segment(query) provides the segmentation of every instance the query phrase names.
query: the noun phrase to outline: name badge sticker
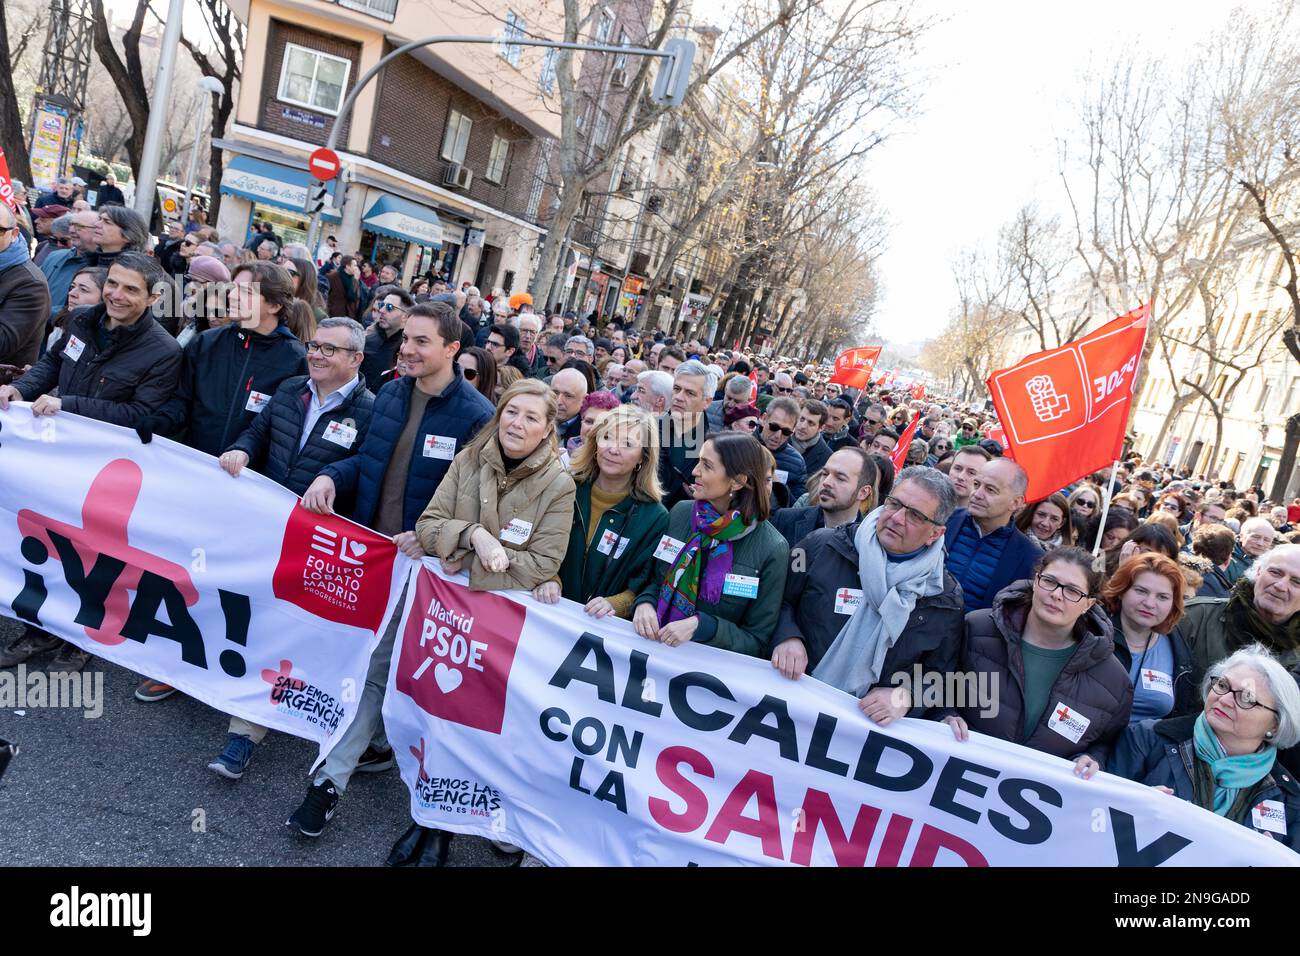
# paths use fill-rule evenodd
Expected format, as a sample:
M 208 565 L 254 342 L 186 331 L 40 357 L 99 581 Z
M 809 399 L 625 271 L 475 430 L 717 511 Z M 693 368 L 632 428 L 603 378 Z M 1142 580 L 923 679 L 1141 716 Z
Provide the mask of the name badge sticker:
M 271 395 L 254 390 L 250 390 L 245 407 L 245 411 L 250 411 L 256 413 L 260 413 L 270 401 Z
M 684 542 L 667 535 L 662 536 L 658 546 L 653 556 L 657 559 L 670 563 L 674 562 L 684 546 Z
M 836 592 L 835 601 L 835 613 L 843 615 L 852 615 L 861 605 L 863 594 L 862 589 L 842 588 Z
M 456 451 L 456 438 L 440 436 L 430 434 L 425 436 L 423 447 L 423 456 L 450 461 L 454 459 Z
M 1284 803 L 1276 800 L 1264 800 L 1252 808 L 1252 825 L 1257 829 L 1285 836 L 1287 832 Z
M 1140 674 L 1143 689 L 1159 692 L 1170 697 L 1174 696 L 1172 678 L 1168 673 L 1146 668 Z
M 517 518 L 510 521 L 508 525 L 501 531 L 500 538 L 509 543 L 517 545 L 522 545 L 530 538 L 533 526 L 531 522 Z
M 753 599 L 758 596 L 759 579 L 757 577 L 737 574 L 727 574 L 724 581 L 723 594 L 731 596 Z
M 74 362 L 80 358 L 84 350 L 85 344 L 74 336 L 69 335 L 63 351 L 64 355 Z
M 787 470 L 776 469 L 774 472 L 773 482 L 776 484 L 787 484 L 789 475 Z
M 337 421 L 329 422 L 322 435 L 325 440 L 345 448 L 351 448 L 357 436 L 357 431 L 355 427 Z
M 1048 721 L 1048 728 L 1074 743 L 1078 743 L 1090 724 L 1090 719 L 1066 706 L 1058 700 Z
M 603 533 L 597 547 L 599 553 L 607 555 L 611 554 L 618 542 L 619 538 L 617 534 L 611 530 L 606 530 Z

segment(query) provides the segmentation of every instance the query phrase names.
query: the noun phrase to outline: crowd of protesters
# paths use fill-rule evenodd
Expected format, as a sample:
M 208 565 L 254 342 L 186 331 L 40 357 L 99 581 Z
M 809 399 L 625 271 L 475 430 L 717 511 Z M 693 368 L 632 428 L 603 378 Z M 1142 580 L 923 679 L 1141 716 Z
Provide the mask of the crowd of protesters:
M 240 244 L 174 222 L 155 240 L 140 217 L 118 205 L 66 212 L 65 241 L 35 266 L 21 216 L 0 204 L 0 361 L 8 371 L 0 402 L 29 401 L 33 415 L 76 413 L 189 444 L 234 478 L 250 467 L 290 489 L 311 512 L 344 514 L 389 536 L 407 556 L 434 559 L 478 590 L 525 590 L 546 604 L 566 597 L 594 617 L 626 617 L 640 637 L 673 647 L 692 641 L 764 659 L 789 680 L 812 677 L 854 695 L 866 716 L 882 727 L 905 716 L 942 721 L 963 741 L 972 729 L 1072 761 L 1083 779 L 1104 768 L 1268 833 L 1251 809 L 1270 799 L 1284 807 L 1285 826 L 1270 835 L 1300 849 L 1300 789 L 1292 777 L 1300 750 L 1300 499 L 1289 504 L 1133 457 L 1037 501 L 1025 501 L 1029 478 L 995 438 L 996 418 L 982 406 L 918 399 L 908 387 L 841 388 L 825 366 L 767 359 L 621 321 L 534 307 L 529 297 L 462 287 L 340 254 L 330 236 L 318 251 L 280 242 L 267 226 Z M 380 712 L 398 624 L 391 620 L 374 654 L 355 719 L 318 770 L 287 826 L 309 837 L 326 829 L 353 774 L 394 767 Z M 78 670 L 88 654 L 31 625 L 0 652 L 2 667 L 54 650 L 53 670 Z M 267 730 L 234 717 L 212 771 L 239 780 Z M 443 865 L 450 835 L 414 825 L 391 849 L 391 865 Z M 997 685 L 994 700 L 925 700 L 916 681 L 959 673 L 980 675 L 974 686 Z M 141 702 L 164 701 L 175 689 L 148 678 L 135 691 Z

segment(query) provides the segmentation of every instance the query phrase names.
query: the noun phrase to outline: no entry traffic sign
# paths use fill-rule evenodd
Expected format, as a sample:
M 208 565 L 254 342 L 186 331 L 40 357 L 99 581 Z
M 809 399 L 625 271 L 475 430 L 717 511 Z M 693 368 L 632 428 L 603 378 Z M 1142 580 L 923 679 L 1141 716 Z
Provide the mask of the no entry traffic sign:
M 339 157 L 335 151 L 322 147 L 317 149 L 310 155 L 308 165 L 309 171 L 317 180 L 324 181 L 330 180 L 337 176 L 341 168 Z

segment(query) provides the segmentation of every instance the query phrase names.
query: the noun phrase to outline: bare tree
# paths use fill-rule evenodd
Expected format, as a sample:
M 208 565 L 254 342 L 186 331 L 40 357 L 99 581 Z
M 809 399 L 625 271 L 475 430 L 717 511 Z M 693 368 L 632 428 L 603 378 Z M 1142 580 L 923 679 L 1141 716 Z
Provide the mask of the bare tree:
M 149 86 L 146 79 L 142 61 L 140 40 L 148 8 L 147 0 L 138 0 L 131 22 L 122 39 L 123 52 L 119 55 L 112 38 L 105 13 L 103 0 L 94 0 L 93 9 L 94 24 L 93 45 L 97 55 L 118 91 L 131 124 L 131 131 L 125 143 L 132 171 L 138 176 L 150 110 Z
M 29 52 L 38 51 L 48 26 L 48 11 L 39 6 L 29 10 L 20 10 L 17 5 L 0 4 L 0 50 L 6 51 L 7 59 L 0 64 L 0 147 L 4 152 L 11 175 L 30 184 L 31 178 L 28 147 L 19 110 L 19 95 L 15 80 L 15 70 L 29 59 Z M 10 33 L 9 16 L 11 9 L 15 17 L 12 37 Z

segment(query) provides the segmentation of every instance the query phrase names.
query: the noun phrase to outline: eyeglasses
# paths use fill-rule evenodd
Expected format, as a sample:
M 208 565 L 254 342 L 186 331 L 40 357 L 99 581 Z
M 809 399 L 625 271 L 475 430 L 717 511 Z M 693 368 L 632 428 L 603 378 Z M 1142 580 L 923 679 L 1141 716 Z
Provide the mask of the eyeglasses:
M 1034 577 L 1038 584 L 1046 593 L 1051 594 L 1059 590 L 1064 598 L 1071 603 L 1078 603 L 1089 596 L 1088 593 L 1077 588 L 1059 581 L 1050 575 L 1039 573 Z
M 378 304 L 373 308 L 377 311 L 381 311 L 387 313 L 400 312 L 406 311 L 399 305 L 387 302 Z
M 1075 502 L 1075 507 L 1091 510 L 1097 507 L 1096 502 L 1088 499 L 1080 499 Z
M 788 387 L 783 387 L 778 385 L 772 384 L 772 392 L 779 394 L 785 394 L 789 393 L 792 389 Z
M 478 375 L 478 370 L 473 368 L 462 368 L 462 373 L 465 379 L 469 381 L 474 381 Z
M 191 241 L 187 239 L 182 242 L 182 247 L 193 247 L 197 246 L 197 242 Z
M 1178 503 L 1173 500 L 1167 500 L 1161 504 L 1161 509 L 1173 512 L 1179 512 L 1181 509 Z
M 882 504 L 882 510 L 892 513 L 901 510 L 905 513 L 905 520 L 909 523 L 915 525 L 929 524 L 941 527 L 941 523 L 908 505 L 891 495 L 886 496 Z
M 1214 693 L 1220 696 L 1232 695 L 1238 707 L 1244 710 L 1249 710 L 1258 706 L 1277 714 L 1281 713 L 1276 709 L 1260 703 L 1248 688 L 1234 689 L 1226 678 L 1221 676 L 1211 681 L 1210 688 Z
M 577 358 L 586 360 L 587 354 L 585 350 L 578 348 L 580 349 L 573 350 L 565 349 L 565 355 L 572 358 Z
M 318 351 L 325 357 L 332 357 L 336 351 L 340 351 L 355 352 L 355 349 L 312 341 L 306 342 L 306 349 L 309 354 Z
M 883 424 L 883 419 L 877 418 L 873 419 L 868 417 L 865 421 L 867 425 L 872 426 L 879 426 Z
M 769 422 L 766 427 L 773 433 L 779 432 L 788 437 L 792 436 L 794 432 L 793 429 L 780 426 L 775 423 Z

